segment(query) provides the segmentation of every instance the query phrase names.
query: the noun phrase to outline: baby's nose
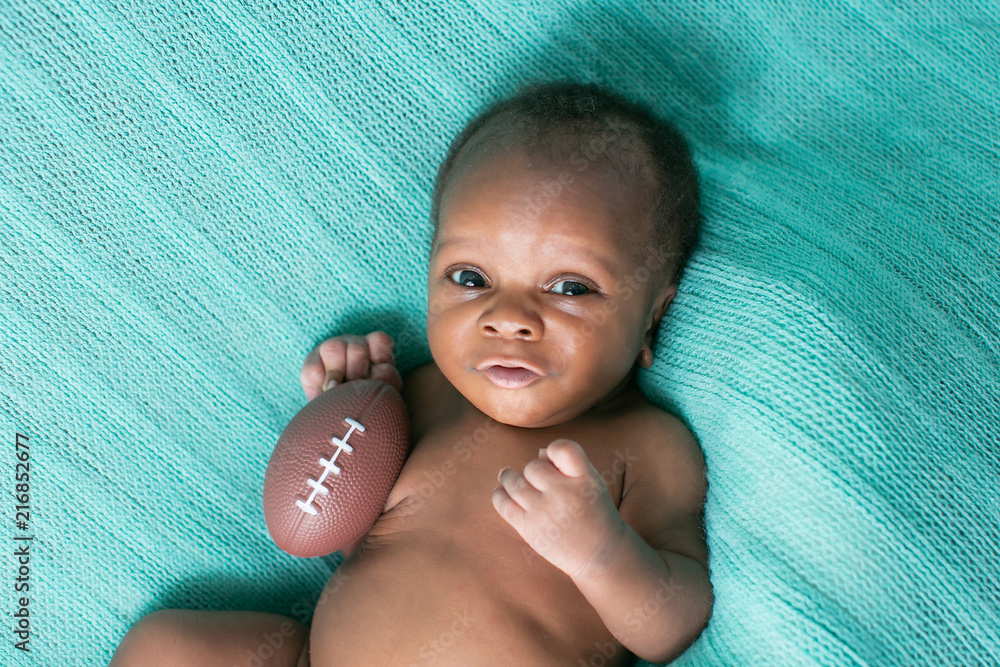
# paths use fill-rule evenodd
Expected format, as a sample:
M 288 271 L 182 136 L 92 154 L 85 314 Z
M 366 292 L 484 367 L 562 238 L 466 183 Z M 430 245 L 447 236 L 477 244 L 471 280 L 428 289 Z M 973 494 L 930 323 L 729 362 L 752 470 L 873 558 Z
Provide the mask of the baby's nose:
M 540 337 L 542 330 L 542 320 L 524 303 L 510 298 L 497 303 L 480 317 L 480 330 L 485 336 L 529 340 L 536 340 Z

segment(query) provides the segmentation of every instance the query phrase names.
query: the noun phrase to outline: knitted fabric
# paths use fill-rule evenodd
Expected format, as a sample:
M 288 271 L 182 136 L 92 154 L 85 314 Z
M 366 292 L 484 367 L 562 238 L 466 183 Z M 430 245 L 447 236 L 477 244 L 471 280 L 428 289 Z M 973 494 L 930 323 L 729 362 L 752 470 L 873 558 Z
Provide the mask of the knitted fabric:
M 915 2 L 619 2 L 406 3 L 138 2 L 10 1 L 0 6 L 0 409 L 4 456 L 3 665 L 105 665 L 126 630 L 145 614 L 163 607 L 267 610 L 306 620 L 337 559 L 298 560 L 276 550 L 265 529 L 260 500 L 264 468 L 277 436 L 303 402 L 298 373 L 305 354 L 328 335 L 382 329 L 393 335 L 403 370 L 429 360 L 424 321 L 429 194 L 447 143 L 474 112 L 529 80 L 569 76 L 606 83 L 655 107 L 689 138 L 703 179 L 705 231 L 656 341 L 654 366 L 639 377 L 649 399 L 680 416 L 697 436 L 707 457 L 709 488 L 705 519 L 716 605 L 709 627 L 676 665 L 1000 664 L 1000 424 L 1000 194 L 998 10 L 995 4 Z M 17 433 L 30 450 L 30 522 L 15 525 Z M 14 592 L 18 536 L 30 541 L 30 592 Z M 13 615 L 30 598 L 30 654 L 14 649 Z

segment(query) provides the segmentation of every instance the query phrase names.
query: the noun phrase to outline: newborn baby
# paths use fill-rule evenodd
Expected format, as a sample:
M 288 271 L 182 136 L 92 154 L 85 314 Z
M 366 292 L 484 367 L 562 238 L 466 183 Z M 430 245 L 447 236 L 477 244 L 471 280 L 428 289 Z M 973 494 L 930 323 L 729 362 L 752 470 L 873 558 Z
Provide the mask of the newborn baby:
M 455 139 L 438 173 L 432 209 L 435 227 L 429 261 L 427 332 L 433 361 L 401 377 L 394 366 L 393 342 L 384 332 L 334 338 L 319 345 L 303 364 L 302 381 L 308 399 L 331 385 L 373 376 L 400 388 L 411 417 L 411 452 L 378 521 L 365 536 L 343 550 L 345 559 L 318 600 L 310 628 L 283 616 L 255 612 L 159 611 L 144 618 L 126 635 L 111 665 L 177 665 L 627 665 L 634 654 L 656 663 L 674 658 L 698 636 L 710 616 L 713 600 L 700 521 L 706 484 L 700 447 L 681 421 L 646 401 L 634 383 L 637 364 L 649 368 L 657 328 L 672 299 L 698 231 L 696 176 L 686 146 L 676 132 L 645 110 L 597 86 L 558 83 L 532 86 L 484 111 Z

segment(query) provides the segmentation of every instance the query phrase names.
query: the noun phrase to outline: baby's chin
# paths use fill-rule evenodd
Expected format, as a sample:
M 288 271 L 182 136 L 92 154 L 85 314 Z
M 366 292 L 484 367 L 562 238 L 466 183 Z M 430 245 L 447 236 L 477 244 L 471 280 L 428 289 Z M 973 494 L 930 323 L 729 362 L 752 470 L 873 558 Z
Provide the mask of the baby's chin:
M 523 405 L 519 401 L 484 400 L 479 397 L 465 396 L 469 401 L 484 414 L 505 425 L 523 428 L 542 428 L 559 425 L 572 420 L 589 409 L 589 405 L 576 405 L 565 407 L 531 404 Z

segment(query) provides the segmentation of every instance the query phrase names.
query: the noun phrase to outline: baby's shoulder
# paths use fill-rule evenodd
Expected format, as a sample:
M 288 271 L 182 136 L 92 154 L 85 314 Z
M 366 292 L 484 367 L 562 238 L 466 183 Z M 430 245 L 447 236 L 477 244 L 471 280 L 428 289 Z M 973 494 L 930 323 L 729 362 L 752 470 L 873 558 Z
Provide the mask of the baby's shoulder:
M 659 469 L 665 467 L 683 472 L 702 474 L 705 466 L 704 458 L 699 444 L 687 426 L 676 416 L 644 400 L 636 404 L 622 419 L 627 436 L 635 451 L 635 455 L 643 460 L 639 468 L 652 465 Z M 640 471 L 633 470 L 634 475 Z
M 654 547 L 684 554 L 703 562 L 707 559 L 701 535 L 701 515 L 707 490 L 704 458 L 700 446 L 692 433 L 679 418 L 651 404 L 635 408 L 629 416 L 629 455 L 624 476 L 622 500 L 619 508 L 624 519 Z

